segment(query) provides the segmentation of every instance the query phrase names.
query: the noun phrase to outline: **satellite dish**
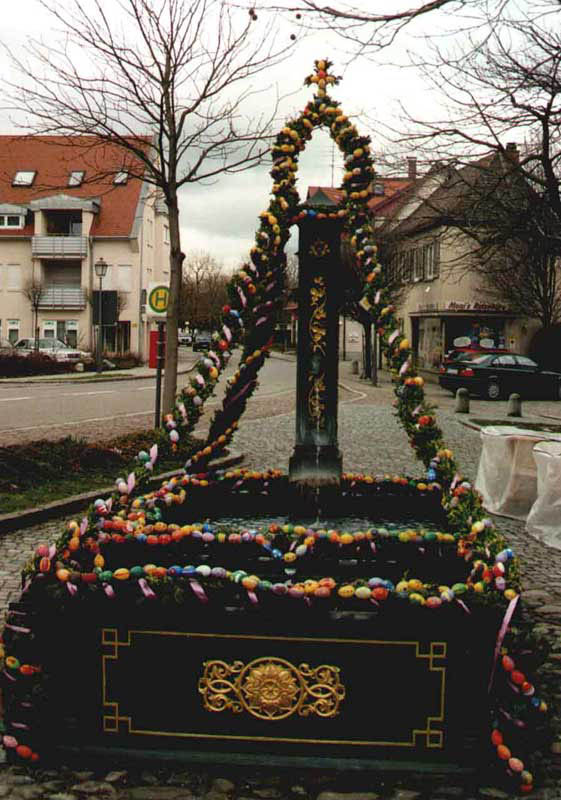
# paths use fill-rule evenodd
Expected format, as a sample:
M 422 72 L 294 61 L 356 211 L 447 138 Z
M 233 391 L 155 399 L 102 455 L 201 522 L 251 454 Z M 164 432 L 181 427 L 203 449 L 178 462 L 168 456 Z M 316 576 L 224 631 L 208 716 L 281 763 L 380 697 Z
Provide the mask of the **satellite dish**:
M 470 338 L 466 336 L 461 336 L 463 337 L 458 337 L 453 340 L 453 345 L 456 347 L 469 347 L 471 344 L 471 340 Z

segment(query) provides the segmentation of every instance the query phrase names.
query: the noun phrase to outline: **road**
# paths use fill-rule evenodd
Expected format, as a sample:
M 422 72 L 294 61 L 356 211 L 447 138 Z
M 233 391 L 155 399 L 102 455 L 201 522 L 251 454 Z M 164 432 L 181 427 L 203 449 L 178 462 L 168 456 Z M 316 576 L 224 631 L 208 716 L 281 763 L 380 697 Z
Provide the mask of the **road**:
M 3 445 L 9 445 L 41 438 L 53 439 L 68 435 L 84 436 L 89 439 L 106 439 L 120 434 L 153 426 L 155 403 L 155 377 L 130 380 L 107 380 L 100 383 L 49 383 L 3 384 L 0 391 L 0 431 Z M 265 366 L 260 376 L 260 384 L 252 401 L 253 411 L 265 404 L 269 406 L 273 399 L 284 411 L 293 406 L 295 391 L 295 362 L 272 358 Z M 236 367 L 232 363 L 219 382 L 216 397 L 208 401 L 204 421 L 220 405 L 224 382 Z M 181 360 L 184 367 L 194 362 L 191 352 Z M 178 387 L 188 382 L 188 374 L 179 374 Z
M 107 380 L 100 383 L 51 383 L 3 384 L 0 389 L 0 432 L 4 446 L 40 439 L 55 439 L 70 435 L 79 436 L 96 441 L 107 440 L 119 435 L 153 427 L 155 400 L 155 377 L 131 380 Z M 267 361 L 259 376 L 260 385 L 248 406 L 244 420 L 267 418 L 289 413 L 295 409 L 295 361 L 274 357 Z M 386 373 L 380 374 L 381 384 L 377 389 L 351 374 L 351 362 L 340 362 L 340 402 L 364 405 L 390 405 L 394 398 L 393 390 Z M 552 401 L 524 402 L 524 414 L 561 422 L 561 403 Z M 472 416 L 489 419 L 506 416 L 506 403 L 471 399 Z M 210 418 L 220 404 L 225 380 L 237 366 L 233 362 L 219 382 L 216 396 L 207 403 L 199 426 L 202 436 Z M 433 384 L 427 384 L 427 396 L 441 411 L 453 411 L 455 401 L 452 395 Z M 181 365 L 188 368 L 197 359 L 190 350 L 181 352 Z M 189 379 L 188 374 L 179 374 L 178 386 L 184 385 Z

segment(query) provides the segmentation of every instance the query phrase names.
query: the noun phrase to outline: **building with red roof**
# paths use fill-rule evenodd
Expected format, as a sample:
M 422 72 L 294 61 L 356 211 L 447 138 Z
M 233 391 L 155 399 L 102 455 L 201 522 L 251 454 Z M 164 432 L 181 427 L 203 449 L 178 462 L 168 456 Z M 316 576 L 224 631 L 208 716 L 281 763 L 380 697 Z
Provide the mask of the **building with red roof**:
M 32 284 L 41 288 L 36 325 L 40 338 L 57 338 L 85 350 L 95 350 L 99 284 L 94 265 L 102 259 L 109 265 L 102 283 L 102 328 L 104 349 L 108 351 L 135 351 L 145 356 L 151 322 L 146 319 L 144 306 L 146 291 L 150 283 L 169 283 L 169 242 L 166 206 L 157 198 L 154 188 L 144 180 L 141 159 L 118 146 L 101 141 L 95 137 L 17 136 L 0 136 L 0 337 L 14 342 L 21 338 L 34 336 L 34 313 L 25 291 Z M 150 137 L 139 137 L 133 141 L 143 153 L 150 154 Z

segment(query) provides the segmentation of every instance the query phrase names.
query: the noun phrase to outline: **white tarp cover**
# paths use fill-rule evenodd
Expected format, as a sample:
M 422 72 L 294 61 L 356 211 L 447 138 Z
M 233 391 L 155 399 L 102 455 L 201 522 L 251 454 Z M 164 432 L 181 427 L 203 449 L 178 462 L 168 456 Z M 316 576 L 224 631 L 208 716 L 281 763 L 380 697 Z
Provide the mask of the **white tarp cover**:
M 533 450 L 534 457 L 537 468 L 537 498 L 528 515 L 527 522 L 527 529 L 528 533 L 545 544 L 561 550 L 561 442 L 548 441 L 536 444 Z
M 482 449 L 475 487 L 482 495 L 484 506 L 489 512 L 522 520 L 526 520 L 528 514 L 537 497 L 537 470 L 532 450 L 536 444 L 545 440 L 553 440 L 561 443 L 561 435 L 508 426 L 489 426 L 481 429 Z

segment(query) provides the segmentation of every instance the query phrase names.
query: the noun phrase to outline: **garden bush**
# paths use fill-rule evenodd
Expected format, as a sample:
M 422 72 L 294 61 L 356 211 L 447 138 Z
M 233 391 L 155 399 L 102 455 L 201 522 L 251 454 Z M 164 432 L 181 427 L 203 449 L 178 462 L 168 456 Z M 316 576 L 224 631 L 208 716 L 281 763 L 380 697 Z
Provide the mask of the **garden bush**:
M 58 362 L 49 356 L 40 352 L 27 355 L 7 354 L 0 354 L 0 377 L 22 377 L 41 374 L 47 375 L 52 374 L 58 374 L 66 372 L 73 372 L 75 364 L 71 363 Z

